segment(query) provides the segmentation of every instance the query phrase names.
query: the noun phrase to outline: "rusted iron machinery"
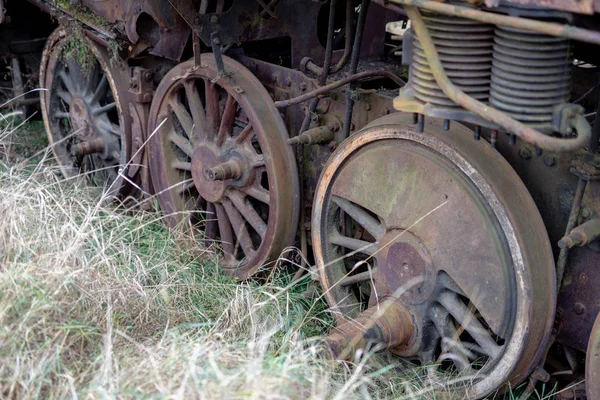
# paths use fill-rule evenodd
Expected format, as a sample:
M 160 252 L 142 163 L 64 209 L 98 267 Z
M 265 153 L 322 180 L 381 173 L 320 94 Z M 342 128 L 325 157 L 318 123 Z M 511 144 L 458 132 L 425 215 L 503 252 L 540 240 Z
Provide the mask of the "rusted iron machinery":
M 1 51 L 18 59 L 25 53 L 15 50 L 16 39 L 26 30 L 47 38 L 40 65 L 41 110 L 54 153 L 66 175 L 83 173 L 121 199 L 156 197 L 168 226 L 195 231 L 199 246 L 218 244 L 223 272 L 244 280 L 273 265 L 283 250 L 295 244 L 307 256 L 338 324 L 327 338 L 330 356 L 354 362 L 363 350 L 384 350 L 426 366 L 423 373 L 440 396 L 482 398 L 526 381 L 524 399 L 542 381 L 560 385 L 562 398 L 600 398 L 600 323 L 595 321 L 599 311 L 600 265 L 600 176 L 598 96 L 600 51 L 600 3 L 596 0 L 440 0 L 171 0 L 93 1 L 11 0 L 0 6 Z M 37 30 L 26 23 L 44 13 L 60 26 L 51 34 L 43 23 Z

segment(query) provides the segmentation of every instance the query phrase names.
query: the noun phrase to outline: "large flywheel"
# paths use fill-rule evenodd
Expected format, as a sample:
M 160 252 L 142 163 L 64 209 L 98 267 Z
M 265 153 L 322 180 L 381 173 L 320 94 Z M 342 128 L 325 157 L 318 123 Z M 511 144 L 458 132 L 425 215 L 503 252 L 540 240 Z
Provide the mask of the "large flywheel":
M 40 70 L 40 86 L 46 89 L 41 96 L 41 108 L 45 126 L 52 150 L 64 175 L 68 177 L 83 173 L 96 185 L 107 188 L 111 194 L 123 197 L 133 192 L 134 188 L 129 179 L 124 179 L 131 148 L 131 121 L 126 101 L 128 84 L 127 69 L 122 60 L 109 55 L 106 50 L 85 37 L 80 37 L 80 48 L 73 49 L 73 39 L 64 27 L 60 27 L 48 38 L 43 54 Z
M 195 68 L 192 61 L 179 64 L 162 79 L 152 103 L 149 120 L 151 173 L 161 208 L 170 226 L 175 227 L 184 225 L 193 229 L 200 242 L 220 244 L 223 254 L 220 264 L 225 273 L 245 280 L 267 262 L 275 260 L 284 248 L 292 244 L 296 231 L 298 212 L 298 178 L 294 156 L 286 142 L 288 135 L 284 122 L 268 93 L 253 74 L 240 64 L 227 57 L 223 57 L 225 74 L 219 78 L 217 68 L 211 54 L 202 55 L 202 66 Z
M 428 380 L 437 390 L 471 398 L 486 396 L 509 382 L 513 385 L 525 379 L 541 358 L 551 329 L 556 298 L 553 255 L 543 222 L 527 190 L 516 174 L 501 156 L 482 141 L 473 140 L 472 132 L 460 124 L 454 124 L 450 132 L 443 130 L 440 122 L 430 119 L 421 135 L 410 124 L 410 116 L 398 113 L 379 119 L 343 143 L 334 153 L 323 172 L 315 194 L 312 222 L 312 237 L 315 259 L 326 298 L 339 323 L 328 338 L 331 353 L 336 358 L 353 359 L 359 348 L 388 348 L 394 353 L 428 366 Z

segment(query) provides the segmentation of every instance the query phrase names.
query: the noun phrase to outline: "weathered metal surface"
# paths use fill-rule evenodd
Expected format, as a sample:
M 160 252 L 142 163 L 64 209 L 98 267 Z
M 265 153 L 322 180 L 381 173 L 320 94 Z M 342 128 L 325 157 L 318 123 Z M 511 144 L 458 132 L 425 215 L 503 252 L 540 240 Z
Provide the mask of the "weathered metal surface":
M 545 8 L 555 10 L 586 14 L 594 14 L 594 0 L 584 0 L 568 1 L 562 0 L 506 0 L 502 2 L 504 6 L 521 6 Z M 495 5 L 499 4 L 499 0 L 486 0 L 485 4 L 493 9 Z M 600 8 L 596 8 L 597 12 Z
M 600 399 L 600 314 L 598 314 L 590 335 L 590 339 L 587 348 L 585 372 L 587 398 L 590 400 Z
M 299 199 L 298 178 L 294 156 L 286 142 L 287 134 L 284 123 L 267 92 L 251 73 L 240 64 L 224 56 L 224 67 L 231 75 L 225 75 L 217 81 L 217 66 L 208 53 L 202 59 L 203 66 L 193 69 L 193 60 L 178 65 L 167 74 L 157 89 L 150 112 L 148 131 L 156 131 L 150 142 L 152 177 L 161 207 L 170 226 L 190 225 L 199 229 L 208 241 L 219 240 L 225 255 L 221 263 L 224 272 L 242 279 L 249 277 L 267 262 L 275 260 L 283 249 L 291 244 L 296 232 Z
M 570 54 L 571 50 L 571 44 L 568 40 L 505 27 L 495 28 L 493 64 L 490 91 L 490 105 L 495 107 L 527 125 L 541 129 L 552 125 L 553 115 L 556 107 L 567 102 L 569 98 L 572 80 L 571 75 L 572 59 Z
M 570 233 L 561 239 L 558 244 L 560 248 L 571 248 L 575 246 L 581 247 L 589 244 L 600 236 L 600 218 L 595 218 L 584 223 L 571 230 Z
M 431 71 L 436 81 L 446 96 L 462 107 L 502 127 L 506 131 L 536 146 L 541 149 L 553 151 L 571 151 L 579 149 L 588 144 L 591 136 L 591 128 L 585 119 L 580 115 L 574 115 L 570 124 L 579 134 L 573 139 L 562 139 L 549 136 L 527 126 L 504 113 L 466 94 L 450 81 L 442 64 L 431 36 L 420 14 L 419 10 L 413 7 L 406 7 L 407 13 L 411 19 L 413 29 L 427 58 Z M 402 98 L 394 105 L 402 108 Z
M 376 347 L 379 351 L 401 346 L 410 347 L 409 341 L 415 336 L 411 315 L 403 304 L 393 301 L 382 301 L 380 308 L 370 308 L 366 310 L 353 320 L 335 327 L 325 339 L 329 350 L 328 355 L 335 359 L 352 360 L 356 359 L 356 352 L 360 350 L 369 351 Z
M 555 281 L 552 251 L 540 216 L 525 187 L 511 168 L 496 152 L 480 142 L 473 141 L 469 130 L 453 122 L 450 134 L 442 129 L 441 122 L 426 121 L 424 135 L 416 134 L 409 114 L 392 114 L 373 123 L 341 145 L 332 156 L 321 176 L 314 199 L 312 224 L 312 239 L 316 263 L 326 297 L 340 325 L 360 314 L 360 303 L 371 308 L 385 297 L 399 299 L 409 311 L 416 325 L 415 344 L 398 352 L 402 355 L 418 354 L 423 362 L 448 359 L 464 374 L 477 374 L 472 387 L 465 390 L 468 396 L 481 397 L 499 388 L 508 380 L 514 384 L 524 379 L 542 357 L 552 325 L 555 300 Z M 470 340 L 474 340 L 487 363 L 481 370 L 471 370 Z M 354 222 L 349 225 L 341 220 L 339 209 Z M 472 339 L 459 337 L 464 328 Z M 442 344 L 442 353 L 436 353 L 437 343 Z
M 471 19 L 486 23 L 504 26 L 541 33 L 551 36 L 562 37 L 589 43 L 600 44 L 600 32 L 557 23 L 543 22 L 531 19 L 510 16 L 494 13 L 481 11 L 476 9 L 428 0 L 391 0 L 392 3 L 400 4 L 406 6 L 412 6 L 436 12 L 461 18 Z
M 40 71 L 40 87 L 47 89 L 41 97 L 42 114 L 50 144 L 63 173 L 67 176 L 85 172 L 95 182 L 110 189 L 110 193 L 122 196 L 129 195 L 134 189 L 129 180 L 125 180 L 119 172 L 120 168 L 125 168 L 131 154 L 131 120 L 129 116 L 125 90 L 127 86 L 126 67 L 119 62 L 111 63 L 107 52 L 90 41 L 87 41 L 96 61 L 88 66 L 86 72 L 76 61 L 65 59 L 63 47 L 67 33 L 64 28 L 58 28 L 49 38 L 43 55 Z M 82 149 L 81 156 L 76 153 Z

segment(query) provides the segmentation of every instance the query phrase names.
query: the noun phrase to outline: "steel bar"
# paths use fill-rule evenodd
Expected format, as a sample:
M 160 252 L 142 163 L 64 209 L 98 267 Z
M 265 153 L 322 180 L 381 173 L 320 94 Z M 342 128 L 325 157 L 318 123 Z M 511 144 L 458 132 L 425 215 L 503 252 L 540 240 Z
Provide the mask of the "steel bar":
M 459 105 L 489 121 L 501 126 L 508 132 L 516 135 L 525 141 L 534 145 L 541 149 L 558 152 L 573 151 L 581 148 L 588 144 L 591 134 L 591 130 L 584 117 L 575 117 L 575 126 L 578 136 L 573 139 L 564 139 L 548 136 L 525 125 L 502 112 L 473 98 L 456 87 L 449 79 L 444 69 L 432 39 L 419 10 L 414 7 L 407 6 L 406 9 L 414 30 L 426 56 L 432 72 L 436 81 L 446 96 Z
M 350 74 L 356 74 L 359 61 L 360 51 L 368 9 L 370 4 L 370 0 L 362 0 L 361 5 L 360 12 L 355 34 L 351 58 L 350 65 Z M 354 101 L 352 97 L 352 85 L 349 84 L 346 90 L 344 121 L 342 128 L 342 140 L 348 137 L 351 127 Z
M 426 10 L 457 17 L 475 20 L 486 23 L 494 24 L 541 33 L 551 36 L 568 38 L 569 39 L 596 44 L 600 44 L 600 32 L 579 28 L 574 26 L 555 23 L 544 22 L 525 18 L 508 16 L 474 9 L 461 6 L 447 4 L 429 0 L 389 0 L 393 3 L 421 8 Z
M 365 71 L 351 75 L 347 77 L 299 96 L 289 99 L 274 102 L 277 108 L 282 108 L 301 103 L 318 96 L 323 95 L 351 82 L 368 78 L 381 77 L 389 79 L 393 81 L 401 87 L 406 83 L 403 80 L 393 73 L 388 71 L 381 71 L 372 70 L 368 71 Z

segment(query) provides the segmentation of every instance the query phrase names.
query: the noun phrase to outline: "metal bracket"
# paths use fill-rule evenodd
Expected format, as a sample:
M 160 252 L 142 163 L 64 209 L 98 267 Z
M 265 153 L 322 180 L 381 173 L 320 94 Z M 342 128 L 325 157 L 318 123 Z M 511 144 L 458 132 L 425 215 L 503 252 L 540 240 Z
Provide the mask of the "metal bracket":
M 211 41 L 215 62 L 217 69 L 217 77 L 211 83 L 215 83 L 220 80 L 224 76 L 229 76 L 233 74 L 227 72 L 225 69 L 222 57 L 221 44 L 220 35 L 218 30 L 211 34 Z

